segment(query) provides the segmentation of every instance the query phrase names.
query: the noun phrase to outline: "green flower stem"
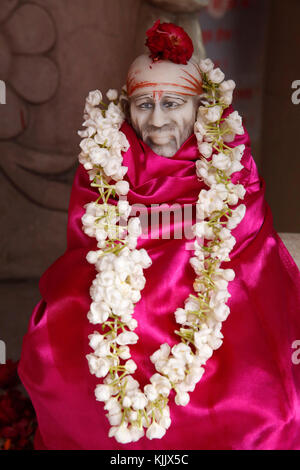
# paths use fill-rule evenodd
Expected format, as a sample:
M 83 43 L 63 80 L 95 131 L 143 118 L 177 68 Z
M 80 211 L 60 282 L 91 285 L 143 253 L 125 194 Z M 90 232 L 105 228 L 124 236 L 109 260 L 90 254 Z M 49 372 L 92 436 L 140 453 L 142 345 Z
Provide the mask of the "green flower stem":
M 107 197 L 106 197 L 105 201 L 107 204 L 110 195 L 112 191 L 111 187 L 108 191 Z
M 143 409 L 143 414 L 146 420 L 147 426 L 148 428 L 150 424 L 150 422 L 145 409 Z
M 118 376 L 118 377 L 115 381 L 108 385 L 115 385 L 119 382 L 120 382 L 121 379 L 127 375 L 130 375 L 126 372 L 125 371 L 122 375 L 121 373 L 121 376 Z
M 123 423 L 124 423 L 126 415 L 126 411 L 124 410 L 122 414 L 121 426 Z
M 100 195 L 95 202 L 96 205 L 99 205 L 98 202 L 101 198 L 102 200 L 102 196 Z M 102 205 L 102 204 L 101 203 L 101 205 Z
M 104 107 L 106 109 L 108 109 L 108 105 L 104 102 L 101 100 L 100 103 L 100 105 Z
M 110 369 L 110 370 L 115 371 L 126 371 L 126 370 L 125 366 L 118 365 L 120 366 L 112 366 Z
M 143 427 L 142 426 L 142 420 L 141 411 L 139 410 L 137 411 L 138 417 L 138 419 L 137 420 L 139 428 Z
M 190 329 L 179 328 L 181 329 L 174 332 L 181 337 L 191 342 L 192 337 L 193 339 L 194 331 Z
M 202 297 L 202 294 L 198 294 L 198 297 L 195 296 L 191 294 L 190 297 L 196 298 L 195 299 L 199 302 L 200 300 L 201 305 L 201 309 L 203 308 L 203 311 L 210 311 L 206 309 L 202 307 L 202 304 L 204 304 L 204 306 L 208 308 L 209 307 L 209 303 L 208 303 L 201 298 L 199 297 Z M 196 314 L 200 311 L 198 310 L 194 311 L 190 310 L 188 310 L 189 313 Z
M 223 142 L 223 146 L 232 152 L 233 148 L 231 147 L 230 147 L 224 143 Z

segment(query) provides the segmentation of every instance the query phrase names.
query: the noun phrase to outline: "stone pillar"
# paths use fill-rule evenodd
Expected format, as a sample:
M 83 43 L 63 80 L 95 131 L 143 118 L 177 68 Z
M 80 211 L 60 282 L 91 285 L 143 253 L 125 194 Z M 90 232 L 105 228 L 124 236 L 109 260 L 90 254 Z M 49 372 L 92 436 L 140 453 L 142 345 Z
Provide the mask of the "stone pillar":
M 276 231 L 289 232 L 300 232 L 300 158 L 299 141 L 300 119 L 300 104 L 294 104 L 291 97 L 295 91 L 292 87 L 293 82 L 300 79 L 300 62 L 299 58 L 300 46 L 300 32 L 299 28 L 300 6 L 299 0 L 290 0 L 286 3 L 279 0 L 272 0 L 270 13 L 267 58 L 265 74 L 264 107 L 262 141 L 262 173 L 266 181 L 266 197 L 272 209 Z

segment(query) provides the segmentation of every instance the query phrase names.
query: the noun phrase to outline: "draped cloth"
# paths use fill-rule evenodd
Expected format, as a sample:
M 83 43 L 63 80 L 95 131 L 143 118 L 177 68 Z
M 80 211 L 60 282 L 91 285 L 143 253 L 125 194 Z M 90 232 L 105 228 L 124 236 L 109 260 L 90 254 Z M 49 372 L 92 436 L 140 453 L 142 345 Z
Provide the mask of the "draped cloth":
M 231 146 L 242 144 L 246 146 L 241 162 L 245 168 L 232 175 L 232 182 L 244 184 L 246 190 L 245 199 L 238 202 L 246 205 L 246 215 L 233 232 L 236 243 L 230 255 L 231 260 L 221 266 L 235 270 L 236 278 L 227 285 L 231 296 L 228 301 L 231 313 L 222 326 L 223 344 L 206 363 L 205 372 L 190 396 L 190 403 L 184 407 L 175 405 L 173 391 L 169 401 L 172 424 L 162 439 L 148 440 L 145 436 L 137 442 L 124 445 L 108 437 L 109 424 L 103 402 L 95 401 L 94 388 L 103 381 L 90 374 L 86 354 L 93 352 L 89 346 L 88 335 L 101 328 L 88 322 L 87 315 L 91 301 L 89 288 L 96 275 L 95 267 L 86 261 L 86 253 L 96 248 L 96 240 L 83 234 L 81 218 L 85 211 L 84 204 L 95 200 L 99 194 L 91 185 L 86 170 L 80 164 L 75 175 L 70 199 L 67 233 L 67 250 L 43 273 L 39 284 L 41 299 L 33 310 L 24 339 L 18 373 L 32 400 L 38 418 L 38 429 L 35 436 L 35 449 L 104 449 L 151 450 L 228 449 L 300 449 L 300 366 L 292 362 L 292 343 L 300 337 L 300 272 L 274 228 L 271 210 L 265 199 L 265 180 L 259 175 L 251 153 L 249 137 L 246 129 L 244 135 L 236 137 Z M 169 236 L 162 222 L 153 226 L 152 237 L 143 233 L 136 248 L 146 248 L 153 264 L 144 271 L 146 284 L 135 307 L 134 317 L 138 322 L 139 343 L 131 346 L 132 357 L 138 367 L 134 375 L 142 389 L 156 371 L 149 357 L 166 341 L 172 346 L 180 341 L 174 331 L 179 328 L 174 315 L 176 308 L 184 306 L 184 301 L 193 290 L 195 272 L 188 260 L 193 254 L 189 233 L 178 236 L 179 228 L 195 222 L 195 207 L 200 189 L 208 187 L 196 176 L 195 163 L 199 156 L 195 134 L 189 137 L 173 157 L 168 158 L 157 155 L 138 138 L 129 124 L 124 122 L 121 129 L 126 135 L 131 147 L 124 155 L 124 164 L 129 168 L 124 178 L 131 184 L 127 199 L 131 205 L 140 205 L 144 218 L 158 212 L 167 213 L 170 206 L 192 208 L 192 216 L 181 222 L 174 213 Z M 224 117 L 232 111 L 231 107 L 224 112 Z

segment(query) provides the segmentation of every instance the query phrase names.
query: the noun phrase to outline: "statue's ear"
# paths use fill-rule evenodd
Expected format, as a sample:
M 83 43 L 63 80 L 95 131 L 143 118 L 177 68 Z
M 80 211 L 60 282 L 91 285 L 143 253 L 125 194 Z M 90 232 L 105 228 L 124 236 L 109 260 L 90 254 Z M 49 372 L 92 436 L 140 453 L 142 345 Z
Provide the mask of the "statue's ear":
M 121 94 L 120 97 L 120 103 L 122 110 L 125 115 L 126 120 L 130 123 L 130 103 L 128 98 L 127 95 L 123 94 Z
M 196 95 L 195 98 L 194 98 L 197 109 L 198 109 L 198 108 L 201 104 L 201 95 Z

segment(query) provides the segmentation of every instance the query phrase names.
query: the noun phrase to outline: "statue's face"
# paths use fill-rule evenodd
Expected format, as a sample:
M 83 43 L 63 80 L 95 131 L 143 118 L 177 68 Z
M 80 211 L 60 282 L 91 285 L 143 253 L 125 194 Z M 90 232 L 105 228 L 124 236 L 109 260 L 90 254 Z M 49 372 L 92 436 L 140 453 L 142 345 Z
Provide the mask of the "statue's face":
M 130 97 L 129 106 L 130 116 L 132 125 L 139 137 L 152 148 L 153 151 L 159 155 L 167 157 L 172 157 L 177 151 L 185 140 L 193 133 L 195 120 L 199 102 L 197 96 L 190 96 L 184 95 L 174 92 L 162 91 L 147 91 Z

